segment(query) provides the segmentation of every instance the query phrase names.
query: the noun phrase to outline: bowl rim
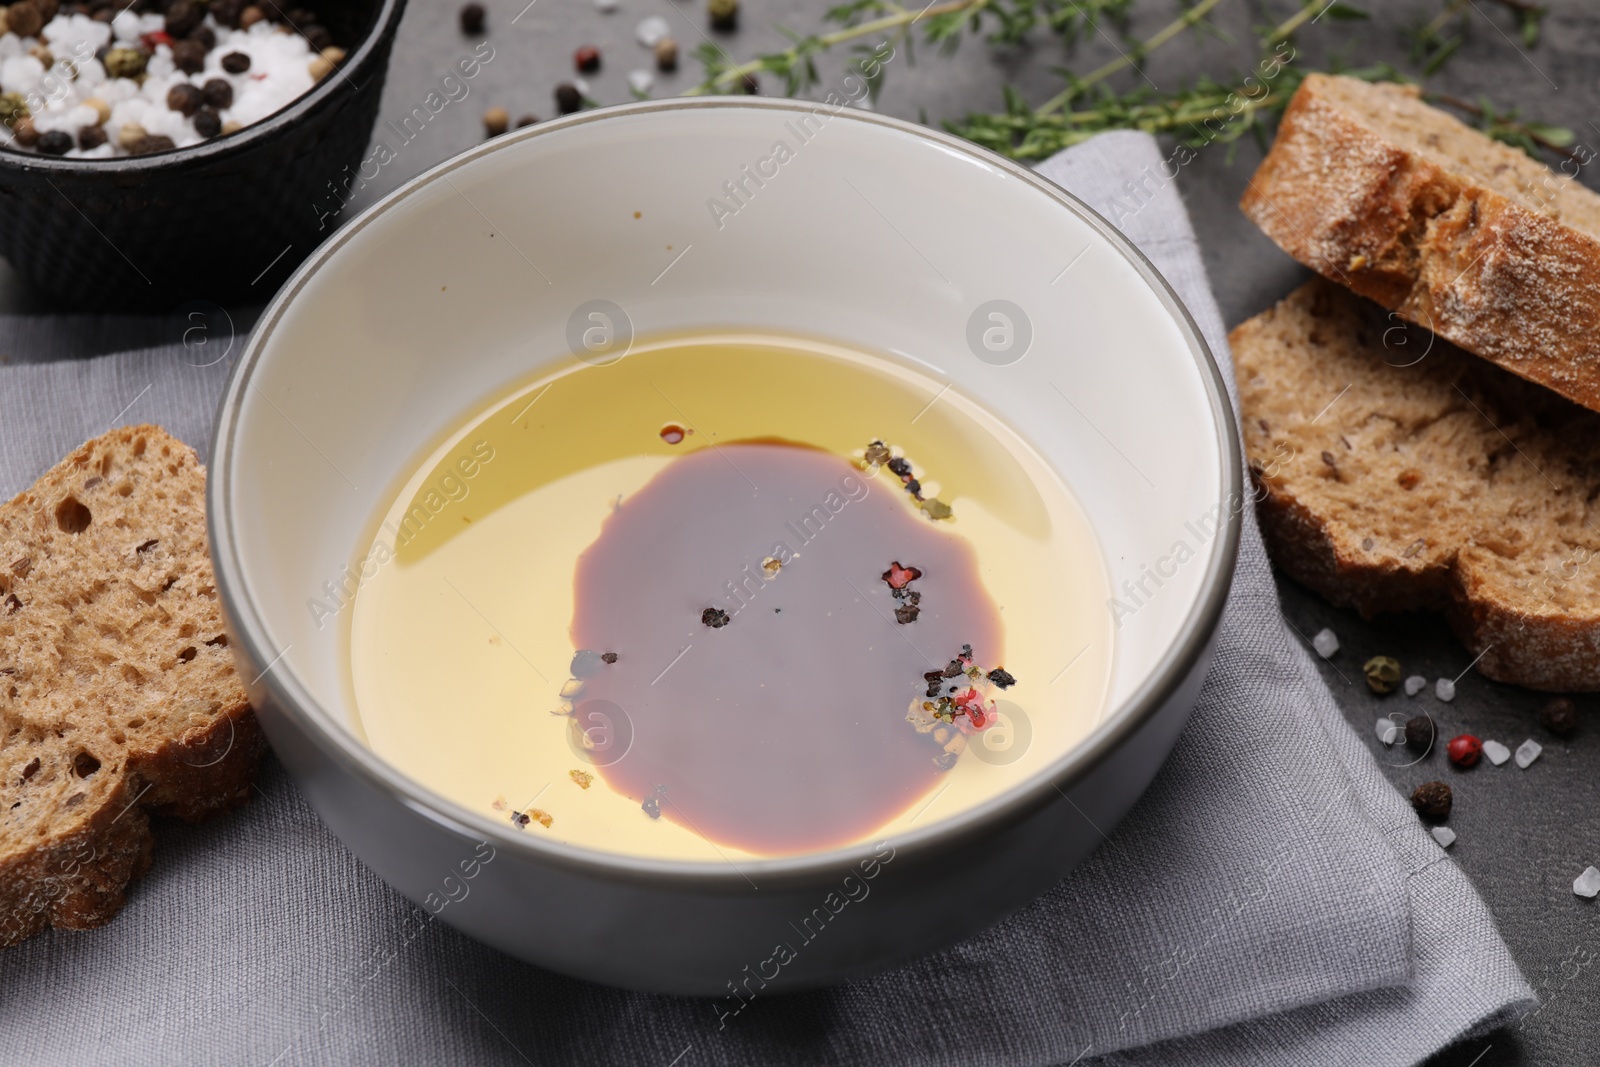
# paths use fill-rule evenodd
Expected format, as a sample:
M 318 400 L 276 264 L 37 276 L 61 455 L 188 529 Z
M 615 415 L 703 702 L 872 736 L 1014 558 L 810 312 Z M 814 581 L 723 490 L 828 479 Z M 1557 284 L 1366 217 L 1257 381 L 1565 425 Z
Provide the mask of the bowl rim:
M 357 45 L 349 50 L 345 62 L 336 67 L 333 73 L 282 108 L 232 134 L 223 134 L 195 144 L 140 156 L 123 156 L 95 159 L 52 156 L 36 152 L 20 152 L 7 147 L 0 148 L 0 167 L 25 172 L 38 171 L 48 176 L 63 175 L 83 176 L 102 175 L 117 177 L 141 176 L 168 166 L 216 161 L 250 149 L 258 142 L 305 118 L 311 112 L 336 103 L 344 84 L 354 93 L 366 88 L 352 81 L 351 72 L 365 67 L 382 40 L 395 32 L 407 0 L 379 0 L 372 22 Z
M 576 875 L 714 891 L 739 891 L 755 885 L 776 889 L 816 884 L 872 857 L 879 843 L 864 842 L 822 852 L 721 863 L 639 857 L 529 836 L 443 796 L 391 766 L 350 731 L 333 727 L 335 716 L 321 707 L 293 674 L 271 669 L 282 657 L 267 639 L 263 621 L 244 592 L 243 565 L 232 531 L 232 464 L 239 410 L 269 338 L 295 296 L 312 282 L 319 269 L 365 228 L 453 171 L 510 146 L 594 122 L 694 109 L 749 109 L 808 113 L 821 104 L 786 99 L 705 96 L 641 102 L 588 110 L 498 137 L 444 161 L 401 185 L 341 228 L 302 262 L 266 308 L 228 379 L 214 423 L 207 494 L 207 525 L 217 586 L 247 662 L 267 665 L 252 686 L 263 685 L 276 709 L 342 769 L 438 827 Z M 1224 513 L 1208 557 L 1199 594 L 1171 643 L 1135 691 L 1088 735 L 1053 762 L 988 803 L 893 838 L 894 855 L 924 858 L 1024 819 L 1061 796 L 1150 721 L 1185 682 L 1210 647 L 1231 587 L 1242 527 L 1242 457 L 1235 417 L 1222 374 L 1196 322 L 1163 277 L 1127 237 L 1080 199 L 1030 169 L 951 134 L 875 113 L 845 107 L 835 115 L 929 141 L 1002 171 L 1042 193 L 1090 225 L 1125 257 L 1172 315 L 1196 363 L 1211 406 L 1221 462 L 1217 499 Z

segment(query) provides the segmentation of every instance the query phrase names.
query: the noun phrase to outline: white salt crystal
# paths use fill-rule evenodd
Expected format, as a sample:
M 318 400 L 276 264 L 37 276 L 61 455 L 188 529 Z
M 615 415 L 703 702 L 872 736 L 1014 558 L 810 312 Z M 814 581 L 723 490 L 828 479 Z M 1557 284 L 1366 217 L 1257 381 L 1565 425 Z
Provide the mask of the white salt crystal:
M 593 0 L 595 8 L 601 12 L 608 14 L 616 11 L 619 5 L 619 0 Z
M 1438 826 L 1430 829 L 1431 834 L 1441 847 L 1447 848 L 1456 841 L 1457 836 L 1454 831 L 1447 827 L 1442 826 Z
M 112 33 L 119 42 L 132 42 L 137 41 L 141 34 L 140 17 L 129 9 L 125 9 L 112 18 L 111 24 Z
M 1593 866 L 1589 866 L 1576 878 L 1573 884 L 1573 890 L 1574 894 L 1591 900 L 1600 894 L 1600 870 Z
M 1451 702 L 1456 694 L 1455 682 L 1451 679 L 1439 678 L 1435 684 L 1435 693 L 1438 699 L 1445 702 Z
M 1427 682 L 1425 677 L 1418 675 L 1414 675 L 1409 677 L 1405 680 L 1404 687 L 1405 694 L 1409 697 L 1413 697 L 1426 687 Z
M 1518 767 L 1525 769 L 1540 757 L 1543 747 L 1532 739 L 1528 739 L 1523 742 L 1515 752 L 1515 761 Z
M 640 21 L 635 28 L 636 38 L 643 47 L 652 48 L 670 32 L 670 27 L 666 19 L 660 16 L 651 16 Z
M 631 90 L 637 94 L 645 94 L 653 87 L 654 77 L 650 71 L 638 68 L 627 75 L 627 81 Z
M 1325 628 L 1316 634 L 1312 641 L 1313 646 L 1317 653 L 1324 658 L 1331 658 L 1339 649 L 1339 642 L 1337 637 L 1331 629 Z
M 590 85 L 587 80 L 580 77 L 576 77 L 572 79 L 571 84 L 578 89 L 579 93 L 585 97 L 590 96 Z
M 1493 740 L 1483 740 L 1482 745 L 1484 755 L 1496 766 L 1504 764 L 1511 756 L 1511 752 L 1505 745 Z
M 1404 728 L 1390 719 L 1385 718 L 1377 720 L 1375 727 L 1375 731 L 1380 741 L 1387 746 L 1391 746 L 1404 737 Z

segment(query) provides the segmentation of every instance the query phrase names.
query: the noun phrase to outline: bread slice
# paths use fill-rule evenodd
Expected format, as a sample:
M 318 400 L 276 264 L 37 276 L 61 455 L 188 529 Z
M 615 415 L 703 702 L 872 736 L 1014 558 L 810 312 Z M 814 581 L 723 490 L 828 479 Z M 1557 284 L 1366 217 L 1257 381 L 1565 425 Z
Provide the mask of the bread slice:
M 106 923 L 122 907 L 126 884 L 149 866 L 152 844 L 148 812 L 198 820 L 246 800 L 264 743 L 238 678 L 223 629 L 208 551 L 204 513 L 205 472 L 192 450 L 156 426 L 117 429 L 83 445 L 0 510 L 0 945 L 13 944 L 50 926 L 81 929 Z
M 1600 196 L 1505 144 L 1498 143 L 1422 102 L 1415 87 L 1315 74 L 1307 77 L 1287 107 L 1273 147 L 1250 182 L 1241 205 L 1248 216 L 1293 257 L 1322 274 L 1477 354 L 1590 408 L 1600 410 Z
M 1258 513 L 1272 558 L 1283 571 L 1341 605 L 1371 614 L 1420 609 L 1443 611 L 1487 677 L 1539 689 L 1568 692 L 1600 688 L 1600 416 L 1449 345 L 1325 280 L 1316 279 L 1232 332 L 1246 451 L 1257 488 Z

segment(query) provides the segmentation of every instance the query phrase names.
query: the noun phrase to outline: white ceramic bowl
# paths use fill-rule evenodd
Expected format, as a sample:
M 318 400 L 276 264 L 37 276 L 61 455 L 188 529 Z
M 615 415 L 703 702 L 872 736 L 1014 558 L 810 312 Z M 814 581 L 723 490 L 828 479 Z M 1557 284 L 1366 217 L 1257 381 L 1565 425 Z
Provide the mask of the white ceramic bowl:
M 1114 586 L 1145 580 L 1138 610 L 1118 620 L 1108 713 L 1088 739 L 995 803 L 902 836 L 872 884 L 871 902 L 847 909 L 771 981 L 772 989 L 821 984 L 884 966 L 966 936 L 1034 898 L 1094 848 L 1148 784 L 1183 724 L 1205 671 L 1236 554 L 1241 474 L 1234 424 L 1217 369 L 1194 325 L 1160 277 L 1115 230 L 1074 198 L 1028 171 L 949 136 L 861 111 L 745 98 L 650 103 L 582 114 L 499 138 L 427 172 L 352 222 L 303 265 L 268 309 L 231 378 L 215 435 L 208 513 L 217 576 L 252 700 L 274 747 L 333 831 L 383 878 L 451 924 L 512 954 L 569 974 L 642 989 L 720 995 L 870 854 L 870 848 L 720 866 L 630 859 L 544 841 L 447 800 L 391 768 L 353 733 L 340 630 L 307 608 L 344 570 L 385 493 L 435 439 L 499 389 L 568 354 L 568 318 L 590 300 L 614 302 L 640 334 L 701 326 L 752 326 L 828 337 L 916 363 L 1004 417 L 1066 479 L 1096 530 Z M 973 349 L 968 324 L 998 299 L 1032 336 L 1024 354 Z M 1180 539 L 1197 554 L 1179 566 L 1170 557 Z

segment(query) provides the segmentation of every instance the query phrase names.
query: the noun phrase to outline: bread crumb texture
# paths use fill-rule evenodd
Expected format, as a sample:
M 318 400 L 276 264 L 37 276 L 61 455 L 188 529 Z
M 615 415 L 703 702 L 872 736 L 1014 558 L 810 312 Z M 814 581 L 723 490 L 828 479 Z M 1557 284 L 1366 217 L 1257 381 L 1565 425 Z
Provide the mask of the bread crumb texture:
M 205 471 L 191 449 L 156 426 L 119 428 L 82 446 L 0 510 L 0 945 L 14 944 L 50 926 L 81 929 L 104 924 L 122 907 L 127 883 L 148 869 L 151 851 L 150 813 L 199 820 L 247 800 L 264 743 L 235 669 L 223 626 L 208 552 L 204 511 Z
M 1287 108 L 1274 144 L 1240 202 L 1244 212 L 1289 254 L 1324 275 L 1475 353 L 1600 411 L 1600 194 L 1422 102 L 1415 87 L 1315 74 L 1307 77 Z
M 1275 564 L 1334 602 L 1369 615 L 1388 611 L 1442 610 L 1487 677 L 1549 691 L 1600 690 L 1600 521 L 1594 502 L 1600 491 L 1600 416 L 1489 364 L 1320 278 L 1301 287 L 1275 307 L 1237 327 L 1230 336 L 1237 368 L 1246 450 L 1258 494 L 1258 512 Z

